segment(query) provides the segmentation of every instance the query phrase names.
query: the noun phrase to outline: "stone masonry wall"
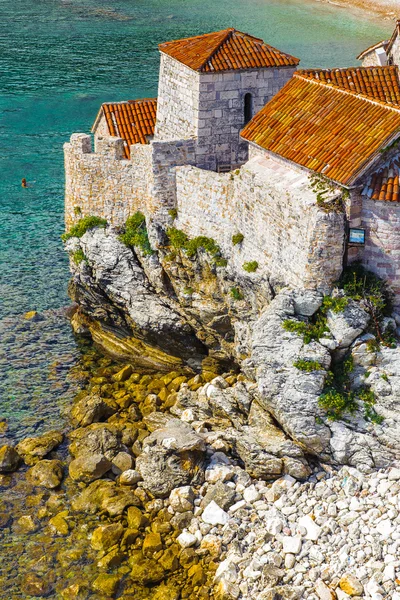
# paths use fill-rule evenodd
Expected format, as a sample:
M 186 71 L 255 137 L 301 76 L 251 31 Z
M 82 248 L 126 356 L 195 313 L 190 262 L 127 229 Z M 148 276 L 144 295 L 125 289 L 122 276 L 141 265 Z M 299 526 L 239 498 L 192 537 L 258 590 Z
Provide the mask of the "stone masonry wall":
M 65 202 L 65 219 L 67 229 L 82 216 L 94 215 L 104 217 L 114 225 L 122 225 L 130 215 L 139 210 L 161 222 L 168 218 L 168 209 L 176 205 L 175 165 L 194 164 L 194 140 L 171 142 L 153 142 L 148 145 L 134 144 L 131 148 L 131 160 L 125 160 L 122 139 L 109 137 L 96 139 L 96 152 L 92 151 L 91 137 L 85 134 L 74 134 L 64 147 L 65 155 L 66 189 Z M 80 213 L 75 208 L 79 207 Z
M 365 67 L 370 67 L 381 66 L 378 58 L 375 52 L 376 51 L 372 51 L 363 58 L 362 62 L 362 66 Z
M 252 98 L 252 114 L 256 114 L 289 80 L 296 69 L 292 67 L 271 68 L 213 73 L 197 73 L 172 58 L 161 53 L 161 60 L 158 99 L 157 120 L 155 140 L 173 140 L 197 137 L 196 164 L 200 168 L 214 170 L 224 167 L 236 167 L 243 164 L 248 159 L 248 144 L 240 138 L 240 132 L 244 126 L 244 111 L 245 95 L 249 93 Z
M 340 274 L 342 266 L 344 235 L 344 218 L 342 214 L 322 212 L 316 205 L 315 196 L 309 186 L 308 176 L 266 156 L 255 155 L 237 174 L 219 174 L 190 167 L 177 168 L 177 198 L 178 218 L 175 225 L 192 237 L 202 235 L 214 238 L 221 247 L 224 257 L 229 260 L 229 266 L 237 273 L 247 276 L 242 263 L 256 260 L 259 264 L 257 271 L 249 276 L 259 278 L 268 275 L 275 286 L 290 285 L 327 290 Z M 233 246 L 232 235 L 240 232 L 245 236 L 242 244 Z
M 155 134 L 155 139 L 161 140 L 182 139 L 196 136 L 198 125 L 199 95 L 199 73 L 161 52 L 160 73 L 157 106 L 157 120 Z
M 366 243 L 363 251 L 361 255 L 362 262 L 366 268 L 372 271 L 382 278 L 388 281 L 396 295 L 396 303 L 400 306 L 400 203 L 396 202 L 389 202 L 369 200 L 364 197 L 361 219 L 362 223 L 362 227 L 366 229 Z
M 129 215 L 146 205 L 149 198 L 149 190 L 151 179 L 151 146 L 139 145 L 132 146 L 131 161 L 123 159 L 123 140 L 116 138 L 97 139 L 97 152 L 93 153 L 91 136 L 84 134 L 73 134 L 70 143 L 64 144 L 66 182 L 65 205 L 65 214 L 66 228 L 69 229 L 73 223 L 83 216 L 94 215 L 106 218 L 110 223 L 119 224 L 125 222 Z
M 244 114 L 245 94 L 251 94 L 252 104 L 252 114 L 255 115 L 287 82 L 292 76 L 296 69 L 289 67 L 222 72 L 218 73 L 201 73 L 199 91 L 200 95 L 198 119 L 198 130 L 197 167 L 214 170 L 222 166 L 228 166 L 234 168 L 243 164 L 248 159 L 248 143 L 240 139 L 240 132 L 245 125 Z

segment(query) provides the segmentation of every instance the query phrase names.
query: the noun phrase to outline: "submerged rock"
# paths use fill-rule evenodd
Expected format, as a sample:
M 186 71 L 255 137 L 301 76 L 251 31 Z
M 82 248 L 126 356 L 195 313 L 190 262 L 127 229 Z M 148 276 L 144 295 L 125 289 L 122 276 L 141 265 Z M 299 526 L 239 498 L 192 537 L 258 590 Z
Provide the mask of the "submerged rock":
M 85 397 L 76 403 L 74 405 L 71 410 L 71 416 L 73 424 L 85 427 L 95 422 L 104 421 L 116 411 L 102 398 L 98 394 L 93 394 Z
M 72 506 L 75 511 L 92 513 L 93 514 L 101 510 L 107 511 L 110 516 L 121 515 L 128 506 L 139 506 L 141 501 L 127 488 L 120 488 L 115 482 L 108 480 L 96 480 L 90 484 L 72 500 Z
M 19 443 L 16 448 L 19 455 L 21 455 L 27 465 L 33 465 L 43 458 L 62 443 L 63 439 L 63 433 L 56 431 L 51 431 L 39 437 L 26 438 Z
M 69 466 L 69 475 L 73 480 L 88 483 L 100 478 L 111 469 L 112 463 L 102 454 L 80 454 L 77 458 L 72 461 Z
M 57 488 L 61 483 L 63 476 L 63 469 L 61 461 L 57 460 L 41 460 L 34 465 L 27 473 L 27 477 L 34 486 L 41 486 L 50 489 Z
M 18 467 L 21 461 L 21 458 L 18 453 L 13 447 L 8 445 L 5 445 L 0 448 L 0 473 L 9 473 L 15 471 Z
M 204 440 L 187 424 L 175 419 L 171 419 L 164 428 L 157 430 L 145 439 L 143 452 L 137 457 L 136 466 L 143 479 L 143 487 L 156 497 L 167 497 L 175 488 L 191 484 L 200 483 L 204 480 L 205 457 L 206 446 Z
M 82 455 L 99 454 L 104 455 L 110 462 L 118 453 L 121 446 L 120 440 L 121 434 L 119 430 L 111 424 L 94 423 L 86 427 L 78 429 L 71 433 L 70 437 L 72 441 L 69 447 L 70 453 L 75 457 Z

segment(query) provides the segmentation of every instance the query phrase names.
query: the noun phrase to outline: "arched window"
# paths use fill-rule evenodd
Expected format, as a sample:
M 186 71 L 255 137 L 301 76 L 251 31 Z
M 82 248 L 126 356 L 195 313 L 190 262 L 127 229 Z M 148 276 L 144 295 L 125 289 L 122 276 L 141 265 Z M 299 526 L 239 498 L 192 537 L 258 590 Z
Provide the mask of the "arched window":
M 244 97 L 244 125 L 245 125 L 251 120 L 253 115 L 252 104 L 252 96 L 250 93 L 246 93 Z

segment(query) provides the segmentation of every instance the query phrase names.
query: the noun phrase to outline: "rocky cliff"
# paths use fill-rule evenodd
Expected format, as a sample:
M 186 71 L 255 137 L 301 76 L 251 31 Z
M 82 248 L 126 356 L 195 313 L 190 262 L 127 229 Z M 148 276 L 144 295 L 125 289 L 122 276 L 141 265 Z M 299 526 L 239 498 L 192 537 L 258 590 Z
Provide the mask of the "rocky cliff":
M 366 303 L 347 298 L 329 305 L 317 290 L 273 290 L 268 279 L 253 272 L 234 272 L 204 240 L 189 254 L 183 244 L 172 244 L 163 230 L 153 227 L 148 233 L 152 251 L 148 252 L 124 245 L 117 230 L 107 227 L 88 230 L 81 238 L 73 237 L 67 243 L 73 275 L 70 286 L 71 297 L 79 305 L 72 322 L 78 331 L 89 331 L 95 341 L 117 357 L 131 362 L 139 368 L 160 371 L 181 367 L 190 369 L 235 367 L 257 384 L 256 398 L 240 423 L 241 436 L 237 452 L 245 464 L 253 450 L 253 462 L 262 463 L 263 452 L 287 461 L 275 473 L 289 472 L 302 478 L 308 473 L 302 466 L 307 456 L 331 463 L 352 465 L 362 470 L 388 466 L 400 458 L 396 440 L 398 433 L 398 397 L 400 393 L 400 358 L 394 344 L 380 344 L 370 325 L 370 314 Z M 211 416 L 228 405 L 234 412 L 234 401 L 222 393 L 211 409 Z M 307 339 L 303 326 L 323 322 L 320 334 Z M 337 373 L 345 361 L 351 361 L 351 367 L 345 378 Z

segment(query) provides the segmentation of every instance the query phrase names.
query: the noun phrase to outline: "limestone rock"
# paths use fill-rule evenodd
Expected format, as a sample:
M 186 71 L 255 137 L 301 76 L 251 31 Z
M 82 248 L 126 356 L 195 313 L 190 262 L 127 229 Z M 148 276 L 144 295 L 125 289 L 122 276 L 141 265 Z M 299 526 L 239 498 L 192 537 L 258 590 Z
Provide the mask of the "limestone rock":
M 113 546 L 118 543 L 124 532 L 123 526 L 119 523 L 113 524 L 100 526 L 94 530 L 92 536 L 91 541 L 91 545 L 93 549 L 106 551 Z
M 165 571 L 159 562 L 151 558 L 145 558 L 141 552 L 134 552 L 131 556 L 129 561 L 132 567 L 131 576 L 132 581 L 142 585 L 150 585 L 161 581 L 165 576 Z
M 114 474 L 118 475 L 124 472 L 131 470 L 134 465 L 132 456 L 126 452 L 119 452 L 112 460 L 112 470 Z
M 159 552 L 163 548 L 161 537 L 159 533 L 149 532 L 145 537 L 143 542 L 142 551 L 144 556 L 151 556 L 157 552 Z
M 69 475 L 73 480 L 88 483 L 100 478 L 111 469 L 112 464 L 103 454 L 81 454 L 69 464 Z
M 85 427 L 95 422 L 104 421 L 115 412 L 107 402 L 97 394 L 93 394 L 85 397 L 75 403 L 71 410 L 72 423 L 79 426 Z
M 60 535 L 67 535 L 69 531 L 69 526 L 66 517 L 69 515 L 67 510 L 59 513 L 50 519 L 49 522 L 50 529 L 54 532 Z
M 75 457 L 81 454 L 102 454 L 110 461 L 116 456 L 120 449 L 120 433 L 117 428 L 110 424 L 94 423 L 86 427 L 77 429 L 71 433 L 70 437 L 72 441 L 69 447 L 70 454 Z
M 206 507 L 203 512 L 202 517 L 203 522 L 212 525 L 224 525 L 228 522 L 229 518 L 228 514 L 224 510 L 218 506 L 215 501 L 212 500 Z
M 298 586 L 284 585 L 280 586 L 277 586 L 263 591 L 257 596 L 256 600 L 299 600 L 303 597 L 303 593 L 304 589 Z
M 189 356 L 198 357 L 199 361 L 206 353 L 205 347 L 197 338 L 191 326 L 162 298 L 156 292 L 148 277 L 152 269 L 145 271 L 133 252 L 123 244 L 113 232 L 97 228 L 86 233 L 80 240 L 81 245 L 90 264 L 96 266 L 90 271 L 81 269 L 76 271 L 70 286 L 70 293 L 84 311 L 96 321 L 107 325 L 107 331 L 103 332 L 108 335 L 111 321 L 113 337 L 118 343 L 110 344 L 109 350 L 113 351 L 120 358 L 129 357 L 136 365 L 157 370 L 163 370 L 181 365 L 180 356 L 185 359 Z M 106 346 L 107 340 L 97 326 L 92 332 L 98 342 Z M 154 283 L 159 287 L 163 281 L 163 274 L 157 266 L 152 270 L 157 271 Z M 145 345 L 143 339 L 149 339 L 153 347 Z M 122 351 L 124 338 L 128 338 L 124 351 Z M 156 255 L 151 263 L 158 263 Z
M 236 494 L 234 489 L 221 482 L 219 482 L 211 486 L 210 485 L 206 494 L 203 498 L 200 505 L 204 508 L 210 504 L 210 502 L 215 502 L 218 506 L 224 510 L 228 510 L 227 509 L 234 504 Z
M 29 597 L 47 597 L 52 594 L 52 590 L 51 585 L 47 582 L 45 578 L 39 576 L 33 573 L 29 573 L 24 576 L 21 587 L 24 594 Z
M 136 466 L 143 479 L 143 487 L 156 497 L 167 497 L 173 489 L 196 482 L 202 482 L 204 478 L 205 444 L 202 438 L 194 432 L 190 426 L 179 420 L 173 419 L 168 422 L 165 428 L 157 430 L 147 437 L 144 443 L 144 451 L 137 457 Z
M 317 595 L 320 600 L 336 600 L 336 596 L 335 592 L 331 589 L 320 579 L 316 583 L 315 587 L 315 591 Z
M 22 456 L 27 465 L 32 465 L 34 464 L 43 458 L 62 443 L 63 439 L 63 433 L 56 431 L 51 431 L 39 437 L 27 438 L 18 443 L 16 450 L 20 456 Z
M 314 315 L 322 305 L 323 297 L 321 293 L 311 290 L 295 290 L 293 297 L 295 314 L 303 316 L 310 317 Z
M 363 333 L 369 323 L 370 317 L 368 313 L 357 303 L 350 299 L 349 300 L 347 305 L 343 311 L 337 313 L 331 310 L 328 311 L 327 316 L 327 321 L 329 329 L 337 342 L 339 348 L 348 348 L 357 337 Z
M 128 508 L 127 517 L 129 527 L 135 530 L 139 530 L 147 525 L 148 520 L 143 514 L 141 510 L 135 506 L 133 506 Z
M 132 375 L 133 371 L 133 369 L 131 365 L 126 365 L 112 377 L 115 382 L 123 382 L 127 380 Z
M 190 486 L 183 486 L 172 491 L 170 495 L 169 500 L 171 506 L 175 512 L 184 512 L 189 511 L 193 509 L 194 495 L 194 489 Z
M 72 508 L 76 511 L 81 512 L 85 512 L 93 514 L 101 510 L 107 511 L 111 517 L 121 515 L 128 506 L 138 506 L 140 503 L 139 499 L 128 489 L 122 487 L 118 487 L 113 481 L 105 480 L 96 480 L 88 485 L 85 489 L 72 499 Z
M 196 536 L 185 530 L 177 537 L 177 541 L 182 548 L 188 548 L 193 546 L 197 544 L 198 540 Z
M 13 529 L 14 533 L 23 534 L 33 533 L 39 530 L 40 525 L 37 520 L 30 515 L 24 515 L 15 521 L 14 520 Z
M 7 473 L 15 471 L 18 467 L 21 461 L 21 459 L 17 451 L 13 447 L 8 445 L 5 445 L 0 448 L 0 473 Z
M 120 581 L 120 577 L 116 575 L 106 574 L 100 574 L 93 582 L 93 589 L 107 595 L 109 597 L 115 597 L 116 592 L 117 592 Z
M 123 472 L 122 472 L 119 478 L 119 483 L 122 485 L 128 485 L 133 486 L 137 484 L 138 482 L 142 480 L 141 474 L 137 471 L 132 469 L 130 469 Z
M 360 581 L 352 574 L 345 574 L 340 580 L 339 585 L 341 589 L 350 596 L 362 596 L 364 592 L 364 588 Z
M 39 460 L 27 473 L 27 478 L 31 481 L 33 485 L 45 487 L 49 489 L 57 488 L 61 483 L 63 476 L 63 470 L 61 461 L 57 460 Z

